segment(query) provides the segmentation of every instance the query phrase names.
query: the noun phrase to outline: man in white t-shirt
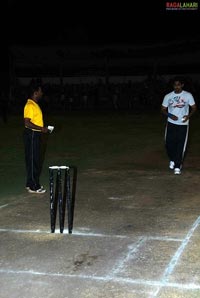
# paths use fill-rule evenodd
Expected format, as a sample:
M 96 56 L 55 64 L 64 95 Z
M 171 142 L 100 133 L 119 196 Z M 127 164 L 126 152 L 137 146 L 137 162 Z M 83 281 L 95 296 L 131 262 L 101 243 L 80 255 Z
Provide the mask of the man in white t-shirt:
M 174 170 L 174 174 L 181 174 L 181 170 L 185 151 L 187 143 L 189 127 L 189 118 L 193 115 L 197 108 L 195 102 L 193 95 L 189 92 L 183 90 L 184 84 L 182 79 L 176 76 L 173 81 L 173 91 L 165 95 L 162 103 L 161 110 L 162 113 L 167 116 L 167 123 L 165 133 L 165 142 L 167 154 L 170 161 L 169 168 Z

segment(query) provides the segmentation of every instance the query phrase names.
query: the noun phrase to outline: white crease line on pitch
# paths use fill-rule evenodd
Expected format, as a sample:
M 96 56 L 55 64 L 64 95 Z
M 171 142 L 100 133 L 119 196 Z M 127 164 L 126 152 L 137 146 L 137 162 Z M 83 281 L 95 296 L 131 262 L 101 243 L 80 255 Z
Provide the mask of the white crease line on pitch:
M 165 270 L 162 278 L 161 279 L 161 285 L 156 291 L 153 295 L 152 298 L 158 297 L 157 296 L 161 289 L 162 288 L 166 286 L 166 283 L 168 283 L 168 280 L 179 260 L 181 256 L 189 242 L 194 232 L 198 227 L 200 224 L 200 215 L 193 224 L 191 228 L 184 239 L 183 239 L 181 244 L 180 246 L 174 255 L 171 259 L 170 263 L 168 265 Z
M 103 234 L 99 233 L 85 232 L 87 233 L 75 231 L 71 234 L 68 233 L 67 229 L 61 234 L 60 231 L 61 230 L 55 230 L 55 233 L 52 233 L 49 231 L 37 229 L 38 230 L 28 230 L 16 229 L 0 228 L 0 232 L 20 233 L 34 233 L 49 234 L 53 235 L 56 234 L 56 235 L 60 234 L 60 235 L 64 234 L 71 236 L 73 235 L 77 236 L 81 236 L 98 237 L 103 237 L 120 238 L 128 238 L 127 236 L 119 235 Z
M 1 204 L 0 209 L 3 208 L 7 207 L 9 204 L 4 204 L 6 205 L 2 205 Z
M 138 285 L 158 287 L 162 287 L 163 286 L 163 282 L 151 280 L 135 279 L 119 277 L 103 276 L 86 275 L 84 274 L 77 275 L 60 273 L 53 273 L 41 272 L 30 270 L 18 270 L 0 269 L 0 273 L 5 274 L 25 274 L 43 276 L 55 277 L 72 278 L 86 279 L 95 281 L 106 282 L 110 281 L 112 282 L 126 284 L 133 284 Z M 171 288 L 175 288 L 189 290 L 200 290 L 200 285 L 192 283 L 186 284 L 176 283 L 166 282 L 165 287 Z
M 4 228 L 0 228 L 0 232 L 17 233 L 32 233 L 49 234 L 51 235 L 58 234 L 62 235 L 63 234 L 71 236 L 73 235 L 76 236 L 98 237 L 102 237 L 119 238 L 129 239 L 133 237 L 135 235 L 117 235 L 107 234 L 88 232 L 81 232 L 77 230 L 73 231 L 72 234 L 69 234 L 67 230 L 65 231 L 61 234 L 59 229 L 57 229 L 56 228 L 55 233 L 51 233 L 50 231 L 37 229 L 38 230 L 32 230 L 14 229 Z M 183 240 L 184 239 L 168 237 L 152 236 L 144 236 L 146 235 L 142 236 L 148 241 L 149 240 L 168 241 L 182 242 Z
M 175 238 L 164 236 L 166 237 L 162 236 L 163 237 L 159 236 L 150 236 L 146 237 L 147 240 L 150 241 L 148 240 L 159 241 L 168 241 L 181 242 L 184 240 L 179 238 Z
M 111 235 L 107 234 L 98 233 L 86 232 L 86 233 L 84 232 L 74 231 L 73 234 L 79 236 L 84 236 L 99 237 L 106 237 L 121 238 L 126 238 L 124 239 L 129 238 L 125 235 L 115 235 L 109 234 Z
M 126 263 L 131 259 L 133 258 L 133 254 L 136 254 L 139 249 L 143 244 L 146 240 L 146 237 L 139 237 L 139 238 L 137 242 L 130 245 L 128 245 L 128 251 L 126 255 L 125 253 L 125 256 L 119 259 L 119 260 L 114 266 L 111 272 L 108 276 L 111 278 L 113 277 L 120 272 L 122 272 Z

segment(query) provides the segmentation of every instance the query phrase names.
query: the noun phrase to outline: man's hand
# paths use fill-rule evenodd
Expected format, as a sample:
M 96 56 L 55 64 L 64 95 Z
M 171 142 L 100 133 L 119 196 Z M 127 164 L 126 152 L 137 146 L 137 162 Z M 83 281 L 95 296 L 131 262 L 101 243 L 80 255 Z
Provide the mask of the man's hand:
M 42 128 L 41 132 L 44 133 L 48 133 L 48 131 L 49 131 L 47 127 L 42 127 Z
M 163 106 L 161 106 L 161 112 L 166 116 L 170 118 L 175 121 L 178 120 L 178 117 L 170 113 L 168 113 L 167 108 Z
M 178 117 L 170 113 L 168 113 L 168 117 L 175 121 L 179 120 L 178 119 Z
M 185 122 L 189 119 L 189 115 L 184 115 L 182 119 L 183 124 Z

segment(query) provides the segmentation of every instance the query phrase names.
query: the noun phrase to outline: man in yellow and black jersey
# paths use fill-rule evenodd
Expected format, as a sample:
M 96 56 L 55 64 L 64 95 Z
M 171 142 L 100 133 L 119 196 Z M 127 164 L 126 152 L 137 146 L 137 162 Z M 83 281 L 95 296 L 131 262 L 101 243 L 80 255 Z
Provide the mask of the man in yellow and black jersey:
M 27 175 L 26 180 L 26 189 L 31 193 L 44 193 L 47 191 L 40 185 L 40 181 L 41 158 L 40 153 L 41 155 L 41 133 L 48 133 L 48 128 L 44 126 L 43 118 L 43 114 L 38 102 L 42 97 L 43 93 L 41 84 L 36 82 L 32 82 L 30 88 L 30 93 L 26 103 L 24 107 L 24 126 L 25 124 L 24 137 L 25 155 L 26 171 Z

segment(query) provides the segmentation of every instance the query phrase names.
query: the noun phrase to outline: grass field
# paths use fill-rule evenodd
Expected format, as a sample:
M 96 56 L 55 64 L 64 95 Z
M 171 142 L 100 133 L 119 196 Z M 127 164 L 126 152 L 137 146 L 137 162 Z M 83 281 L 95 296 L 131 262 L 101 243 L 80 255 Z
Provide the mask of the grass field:
M 48 187 L 48 165 L 67 165 L 72 164 L 77 166 L 79 171 L 90 169 L 100 169 L 104 171 L 107 169 L 119 169 L 127 170 L 135 168 L 144 169 L 164 169 L 168 167 L 168 162 L 164 146 L 164 140 L 165 118 L 157 111 L 154 113 L 143 113 L 137 114 L 124 112 L 118 113 L 114 113 L 101 111 L 97 113 L 74 112 L 57 115 L 50 114 L 43 117 L 47 125 L 54 125 L 55 129 L 52 134 L 43 135 L 43 153 L 44 159 L 41 177 L 41 183 Z M 10 115 L 7 124 L 2 123 L 1 128 L 1 144 L 0 148 L 1 160 L 0 175 L 1 173 L 0 188 L 1 190 L 0 197 L 3 201 L 10 196 L 12 197 L 24 191 L 25 177 L 24 150 L 22 137 L 23 131 L 23 118 L 19 115 Z M 186 159 L 186 165 L 194 170 L 200 170 L 200 133 L 199 135 L 200 122 L 199 111 L 191 119 L 187 154 Z

